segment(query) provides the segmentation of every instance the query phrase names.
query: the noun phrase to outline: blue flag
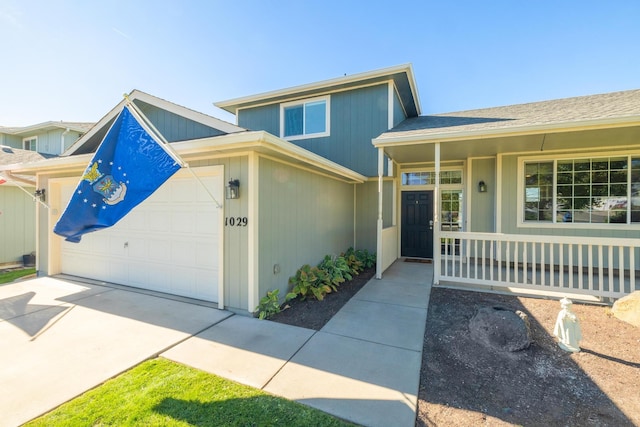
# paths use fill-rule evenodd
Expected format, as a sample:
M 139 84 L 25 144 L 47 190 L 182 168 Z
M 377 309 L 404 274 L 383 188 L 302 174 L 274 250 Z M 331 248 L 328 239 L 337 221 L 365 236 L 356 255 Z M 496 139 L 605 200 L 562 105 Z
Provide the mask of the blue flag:
M 148 197 L 181 167 L 142 126 L 125 106 L 102 141 L 61 217 L 52 231 L 72 242 L 79 242 L 82 235 L 114 225 L 130 211 Z

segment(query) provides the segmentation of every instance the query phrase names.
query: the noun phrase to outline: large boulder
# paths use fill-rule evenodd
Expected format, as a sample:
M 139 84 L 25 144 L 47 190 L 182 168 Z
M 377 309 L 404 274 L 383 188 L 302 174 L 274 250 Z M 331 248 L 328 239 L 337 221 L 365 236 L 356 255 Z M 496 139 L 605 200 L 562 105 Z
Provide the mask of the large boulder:
M 612 312 L 616 318 L 631 324 L 637 327 L 640 327 L 640 291 L 636 291 L 616 301 L 613 305 Z
M 496 350 L 504 352 L 515 352 L 528 348 L 531 342 L 531 337 L 528 317 L 520 311 L 515 311 L 501 307 L 484 307 L 477 310 L 476 314 L 469 322 L 469 329 L 472 338 Z

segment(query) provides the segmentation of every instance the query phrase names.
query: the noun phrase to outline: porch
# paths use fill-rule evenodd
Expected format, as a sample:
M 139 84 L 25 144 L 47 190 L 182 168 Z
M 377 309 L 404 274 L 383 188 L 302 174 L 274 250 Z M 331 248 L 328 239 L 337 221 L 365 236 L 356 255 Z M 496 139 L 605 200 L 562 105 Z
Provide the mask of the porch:
M 402 195 L 406 192 L 430 192 L 433 199 L 431 208 L 414 215 L 421 227 L 409 236 L 420 240 L 430 251 L 417 257 L 433 258 L 434 284 L 457 283 L 488 290 L 506 290 L 604 301 L 619 298 L 640 289 L 640 116 L 623 114 L 614 120 L 603 109 L 595 112 L 592 101 L 598 99 L 612 111 L 627 101 L 615 97 L 603 99 L 596 97 L 464 112 L 461 116 L 426 116 L 410 119 L 372 141 L 379 154 L 379 186 L 377 244 L 379 269 L 377 277 L 398 257 L 411 256 L 403 248 L 406 219 L 402 217 Z M 393 218 L 383 221 L 385 203 L 393 203 Z M 384 176 L 385 157 L 392 160 L 392 176 Z M 394 192 L 384 191 L 384 180 L 394 180 Z M 552 111 L 552 123 L 538 115 Z M 574 117 L 578 113 L 586 115 L 583 122 Z

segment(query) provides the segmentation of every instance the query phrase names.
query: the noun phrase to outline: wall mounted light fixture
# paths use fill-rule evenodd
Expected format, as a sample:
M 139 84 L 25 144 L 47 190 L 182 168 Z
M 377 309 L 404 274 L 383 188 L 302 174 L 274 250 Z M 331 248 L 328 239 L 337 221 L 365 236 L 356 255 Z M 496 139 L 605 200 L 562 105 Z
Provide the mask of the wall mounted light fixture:
M 481 193 L 487 192 L 487 187 L 484 181 L 482 179 L 478 184 L 478 191 Z
M 34 193 L 34 197 L 44 202 L 45 200 L 45 189 L 43 188 L 41 189 L 36 189 L 36 191 Z
M 238 199 L 239 197 L 239 180 L 237 179 L 231 179 L 228 183 L 227 187 L 226 188 L 226 199 Z

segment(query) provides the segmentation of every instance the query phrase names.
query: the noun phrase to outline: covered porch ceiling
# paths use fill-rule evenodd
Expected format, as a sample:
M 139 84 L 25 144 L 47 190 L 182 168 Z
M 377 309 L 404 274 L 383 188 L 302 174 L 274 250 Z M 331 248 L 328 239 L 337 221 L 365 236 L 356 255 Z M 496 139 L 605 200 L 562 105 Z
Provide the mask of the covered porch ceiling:
M 595 129 L 586 129 L 570 131 L 542 131 L 524 134 L 455 136 L 447 135 L 440 138 L 435 134 L 423 139 L 418 137 L 408 140 L 389 140 L 379 139 L 372 141 L 377 148 L 383 148 L 385 154 L 399 165 L 406 165 L 436 162 L 434 144 L 440 143 L 440 162 L 463 160 L 474 157 L 492 157 L 498 154 L 519 153 L 534 153 L 572 151 L 578 150 L 588 152 L 602 151 L 603 147 L 614 149 L 636 148 L 640 147 L 640 126 Z

